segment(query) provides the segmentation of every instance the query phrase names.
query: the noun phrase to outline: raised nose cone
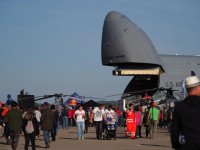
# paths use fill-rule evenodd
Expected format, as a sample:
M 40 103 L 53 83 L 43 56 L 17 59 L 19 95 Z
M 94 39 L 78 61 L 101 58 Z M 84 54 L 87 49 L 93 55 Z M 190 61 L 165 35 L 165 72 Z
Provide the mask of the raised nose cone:
M 108 13 L 105 19 L 105 22 L 113 21 L 118 19 L 123 16 L 121 13 L 114 11 L 112 11 Z
M 103 65 L 114 66 L 121 66 L 125 64 L 145 64 L 161 66 L 161 61 L 158 55 L 156 50 L 151 41 L 144 31 L 140 29 L 137 25 L 125 16 L 120 13 L 115 11 L 110 11 L 107 15 L 104 22 L 102 37 L 102 63 Z

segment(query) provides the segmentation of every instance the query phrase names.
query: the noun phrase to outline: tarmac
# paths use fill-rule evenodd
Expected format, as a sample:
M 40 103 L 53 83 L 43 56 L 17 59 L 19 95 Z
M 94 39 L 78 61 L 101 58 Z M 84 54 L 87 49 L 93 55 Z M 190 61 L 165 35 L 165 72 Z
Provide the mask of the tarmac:
M 56 141 L 52 142 L 51 141 L 50 147 L 51 146 L 49 150 L 171 150 L 170 135 L 167 130 L 168 129 L 158 129 L 157 136 L 157 138 L 153 139 L 146 138 L 134 139 L 126 138 L 125 135 L 125 131 L 123 127 L 119 127 L 117 131 L 117 138 L 115 141 L 114 139 L 108 140 L 98 140 L 94 137 L 96 137 L 95 132 L 95 128 L 93 127 L 89 127 L 88 129 L 88 133 L 84 135 L 85 139 L 83 140 L 78 140 L 77 135 L 77 129 L 76 127 L 72 127 L 68 129 L 59 129 Z M 42 135 L 39 138 L 36 138 L 36 149 L 38 150 L 45 149 L 45 145 L 44 140 Z M 11 146 L 5 144 L 5 138 L 0 138 L 0 150 L 10 150 Z M 23 150 L 24 148 L 24 144 L 25 142 L 23 134 L 20 137 L 20 138 L 18 146 L 18 150 Z M 144 137 L 145 136 L 144 127 L 142 130 L 142 136 Z M 29 147 L 30 150 L 32 149 L 30 145 Z

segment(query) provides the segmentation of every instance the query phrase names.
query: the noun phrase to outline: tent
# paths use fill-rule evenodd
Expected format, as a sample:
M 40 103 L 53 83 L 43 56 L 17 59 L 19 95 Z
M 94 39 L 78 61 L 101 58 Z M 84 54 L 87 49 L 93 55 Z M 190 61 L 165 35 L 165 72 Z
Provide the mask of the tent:
M 99 106 L 99 103 L 98 103 L 91 99 L 91 100 L 88 101 L 83 104 L 84 108 L 94 107 L 92 108 L 97 107 Z
M 76 106 L 78 104 L 84 103 L 84 98 L 86 97 L 80 96 L 75 92 L 73 92 L 75 93 L 71 95 L 67 101 L 66 99 L 65 105 L 70 106 Z

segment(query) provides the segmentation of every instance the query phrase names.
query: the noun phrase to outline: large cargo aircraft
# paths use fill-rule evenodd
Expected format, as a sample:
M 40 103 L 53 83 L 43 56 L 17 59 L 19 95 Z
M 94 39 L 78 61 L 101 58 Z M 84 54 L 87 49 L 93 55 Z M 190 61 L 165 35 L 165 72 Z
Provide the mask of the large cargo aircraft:
M 185 78 L 192 75 L 196 75 L 200 77 L 200 56 L 198 55 L 193 56 L 183 55 L 159 55 L 147 34 L 133 22 L 125 16 L 118 12 L 113 11 L 108 13 L 105 19 L 103 28 L 102 39 L 102 64 L 108 66 L 113 66 L 117 68 L 113 71 L 113 75 L 122 76 L 133 76 L 133 78 L 127 86 L 124 91 L 122 98 L 127 98 L 136 95 L 140 94 L 141 95 L 147 92 L 151 95 L 158 91 L 161 87 L 165 89 L 170 89 L 175 91 L 175 95 L 181 99 L 183 98 L 184 87 L 183 82 Z

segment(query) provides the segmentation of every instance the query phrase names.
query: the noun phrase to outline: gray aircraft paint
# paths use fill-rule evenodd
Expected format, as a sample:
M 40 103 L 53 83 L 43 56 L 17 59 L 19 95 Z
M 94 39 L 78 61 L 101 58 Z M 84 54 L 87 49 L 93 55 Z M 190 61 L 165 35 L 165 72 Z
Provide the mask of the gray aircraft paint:
M 143 30 L 142 30 L 134 23 L 125 16 L 117 12 L 113 11 L 112 11 L 107 14 L 107 15 L 104 22 L 102 38 L 102 63 L 103 65 L 114 66 L 119 66 L 125 64 L 135 64 L 133 65 L 142 64 L 147 64 L 152 65 L 159 66 L 163 69 L 161 60 L 157 53 L 157 52 L 151 41 Z
M 160 76 L 160 82 L 161 80 L 160 87 L 169 88 L 171 88 L 179 91 L 175 92 L 179 97 L 182 90 L 182 83 L 185 78 L 192 75 L 191 74 L 192 70 L 199 78 L 200 76 L 200 57 L 198 56 L 193 56 L 175 55 L 160 55 L 161 59 L 165 65 L 166 67 L 166 72 Z
M 172 88 L 178 90 L 179 95 L 182 88 L 182 82 L 186 77 L 191 75 L 191 71 L 195 72 L 197 76 L 200 76 L 200 56 L 185 56 L 161 55 L 159 56 L 156 50 L 151 41 L 144 31 L 141 29 L 133 22 L 125 16 L 117 12 L 113 11 L 109 12 L 105 19 L 103 28 L 102 41 L 102 63 L 103 65 L 119 67 L 125 68 L 129 66 L 134 68 L 135 66 L 142 65 L 146 67 L 159 66 L 166 72 L 160 76 L 160 87 L 168 88 Z M 134 85 L 134 77 L 125 89 L 124 93 L 131 92 Z
M 191 72 L 193 71 L 199 78 L 200 76 L 200 56 L 190 56 L 178 55 L 180 56 L 174 55 L 160 55 L 160 57 L 162 61 L 165 66 L 165 70 L 166 72 L 160 75 L 160 87 L 167 88 L 173 88 L 171 89 L 176 90 L 178 91 L 174 91 L 174 95 L 178 98 L 182 99 L 184 97 L 183 93 L 185 93 L 183 85 L 183 82 L 186 77 L 191 76 Z M 134 78 L 136 77 L 133 77 L 133 78 L 129 83 L 125 89 L 122 97 L 124 97 L 128 96 L 127 92 L 128 93 L 135 91 L 135 83 Z

